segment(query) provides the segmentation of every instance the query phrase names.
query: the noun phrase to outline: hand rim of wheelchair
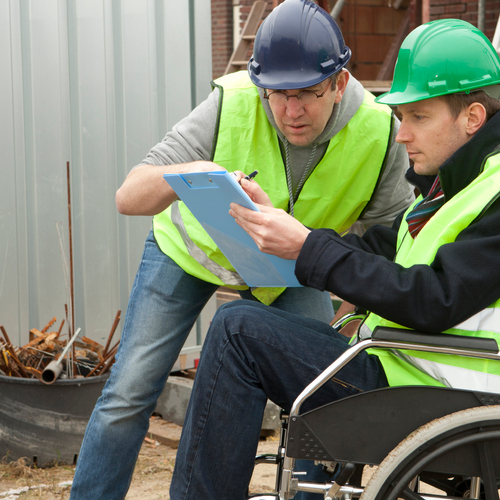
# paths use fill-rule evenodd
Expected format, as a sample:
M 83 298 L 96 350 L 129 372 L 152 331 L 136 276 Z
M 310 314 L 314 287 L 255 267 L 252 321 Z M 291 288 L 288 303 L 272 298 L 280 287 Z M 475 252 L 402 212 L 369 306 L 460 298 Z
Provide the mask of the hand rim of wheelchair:
M 355 344 L 336 360 L 302 391 L 293 403 L 289 417 L 298 416 L 303 403 L 313 394 L 327 382 L 351 360 L 361 352 L 369 348 L 402 349 L 481 358 L 485 359 L 500 360 L 500 355 L 496 341 L 492 339 L 473 338 L 444 334 L 423 334 L 412 330 L 377 327 L 370 339 L 363 340 Z M 286 455 L 286 447 L 278 495 L 262 496 L 262 500 L 268 500 L 274 498 L 281 500 L 288 500 L 290 492 L 304 485 L 297 482 L 293 475 L 293 470 L 295 459 Z M 348 487 L 341 487 L 337 494 L 342 494 L 351 492 L 359 496 L 359 490 Z M 415 344 L 416 339 L 421 339 L 425 344 Z M 351 319 L 358 319 L 355 314 L 350 314 Z M 466 344 L 468 348 L 463 348 L 459 344 Z M 328 488 L 324 487 L 323 491 L 327 492 Z M 301 487 L 300 491 L 304 491 Z

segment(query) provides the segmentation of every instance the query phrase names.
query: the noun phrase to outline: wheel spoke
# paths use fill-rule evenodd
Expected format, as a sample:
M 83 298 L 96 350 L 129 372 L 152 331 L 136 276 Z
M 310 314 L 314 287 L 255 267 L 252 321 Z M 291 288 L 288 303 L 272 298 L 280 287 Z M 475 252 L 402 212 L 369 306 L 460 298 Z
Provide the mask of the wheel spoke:
M 477 444 L 477 446 L 479 453 L 484 487 L 486 498 L 486 500 L 499 500 L 498 487 L 493 463 L 491 453 L 491 445 L 489 441 L 482 441 Z

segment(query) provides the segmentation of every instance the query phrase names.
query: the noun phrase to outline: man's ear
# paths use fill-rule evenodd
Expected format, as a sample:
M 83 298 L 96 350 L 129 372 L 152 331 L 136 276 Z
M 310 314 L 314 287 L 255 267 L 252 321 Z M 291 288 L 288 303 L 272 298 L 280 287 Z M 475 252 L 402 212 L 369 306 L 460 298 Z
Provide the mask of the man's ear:
M 487 115 L 485 107 L 481 104 L 477 102 L 473 102 L 465 111 L 467 120 L 466 125 L 466 130 L 469 135 L 473 135 L 485 124 L 487 119 Z
M 349 78 L 349 72 L 345 70 L 342 70 L 340 74 L 338 76 L 336 84 L 336 93 L 337 91 L 334 103 L 339 103 L 342 99 L 342 97 L 346 89 Z

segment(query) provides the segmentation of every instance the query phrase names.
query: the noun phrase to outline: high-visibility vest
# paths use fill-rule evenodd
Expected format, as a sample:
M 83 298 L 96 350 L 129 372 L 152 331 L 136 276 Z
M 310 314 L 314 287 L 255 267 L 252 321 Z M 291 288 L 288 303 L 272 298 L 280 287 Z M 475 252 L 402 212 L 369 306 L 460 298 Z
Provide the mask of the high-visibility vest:
M 360 216 L 371 198 L 383 170 L 390 145 L 392 115 L 389 107 L 375 103 L 372 95 L 366 91 L 364 101 L 349 123 L 331 139 L 325 154 L 305 183 L 294 206 L 295 217 L 308 227 L 326 227 L 341 231 L 347 230 Z M 269 122 L 260 101 L 257 88 L 251 82 L 246 72 L 239 72 L 219 78 L 214 84 L 220 88 L 219 119 L 214 148 L 213 161 L 230 171 L 240 170 L 248 174 L 257 168 L 259 174 L 255 179 L 268 195 L 276 208 L 287 209 L 289 200 L 286 176 L 276 131 Z M 232 266 L 203 228 L 183 203 L 178 201 L 153 219 L 154 234 L 160 248 L 188 273 L 207 282 L 239 288 L 247 288 Z
M 414 239 L 409 235 L 407 222 L 404 217 L 398 235 L 398 249 L 395 262 L 406 268 L 420 264 L 431 265 L 438 250 L 442 245 L 454 242 L 459 233 L 473 223 L 492 202 L 500 196 L 500 152 L 488 157 L 481 173 L 474 181 L 444 204 L 431 218 Z M 390 386 L 409 385 L 428 385 L 480 390 L 500 393 L 500 362 L 496 361 L 406 350 L 392 350 L 370 349 L 370 353 L 379 356 Z M 461 323 L 443 332 L 452 334 L 475 337 L 494 338 L 500 344 L 500 299 Z M 370 337 L 376 326 L 383 326 L 400 328 L 404 327 L 370 312 L 357 335 L 362 340 Z M 412 210 L 413 206 L 408 209 L 407 214 Z M 421 195 L 415 204 L 421 200 Z

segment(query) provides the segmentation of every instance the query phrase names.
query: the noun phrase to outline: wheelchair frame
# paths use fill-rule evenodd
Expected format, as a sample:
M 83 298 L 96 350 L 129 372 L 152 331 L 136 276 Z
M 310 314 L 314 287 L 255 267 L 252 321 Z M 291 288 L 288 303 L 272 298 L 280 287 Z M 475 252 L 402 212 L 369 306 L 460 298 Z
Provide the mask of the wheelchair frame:
M 500 405 L 500 395 L 482 392 L 423 386 L 413 387 L 395 387 L 375 390 L 346 398 L 301 415 L 300 410 L 305 401 L 317 391 L 359 353 L 370 348 L 403 349 L 480 358 L 500 361 L 500 354 L 496 340 L 445 334 L 427 334 L 409 330 L 377 327 L 370 339 L 360 341 L 345 352 L 299 394 L 292 406 L 289 416 L 283 416 L 279 450 L 276 456 L 257 457 L 256 463 L 277 463 L 276 494 L 251 496 L 252 500 L 290 500 L 299 491 L 323 494 L 325 500 L 362 498 L 361 500 L 384 500 L 402 498 L 409 500 L 471 498 L 491 500 L 499 500 L 498 489 L 500 482 L 500 450 L 492 452 L 488 440 L 500 440 Z M 333 413 L 336 405 L 354 404 L 356 397 L 360 403 L 369 396 L 375 398 L 374 409 L 382 397 L 388 397 L 389 405 L 398 391 L 412 391 L 421 392 L 426 399 L 435 395 L 434 413 L 414 419 L 416 426 L 412 428 L 402 424 L 396 435 L 402 438 L 391 445 L 388 451 L 395 449 L 383 460 L 377 456 L 377 445 L 365 447 L 369 450 L 338 458 L 334 454 L 343 446 L 325 446 L 325 439 L 316 439 L 309 423 L 302 423 L 303 417 L 316 413 L 316 424 L 325 426 L 325 421 L 334 422 L 342 412 Z M 458 471 L 451 473 L 427 472 L 425 464 L 421 472 L 414 474 L 416 466 L 404 465 L 410 472 L 403 470 L 397 483 L 401 493 L 394 492 L 390 482 L 395 482 L 395 471 L 400 467 L 399 456 L 403 454 L 408 440 L 415 440 L 424 435 L 424 442 L 438 443 L 434 455 L 453 453 L 460 453 L 460 446 L 481 446 L 478 458 L 468 460 L 470 464 L 464 466 L 463 471 L 470 470 L 474 473 L 463 476 L 469 478 L 465 486 L 457 480 L 447 478 L 454 474 L 459 476 Z M 317 483 L 299 480 L 300 473 L 294 470 L 296 457 L 303 458 L 298 451 L 298 441 L 304 441 L 304 436 L 310 436 L 309 431 L 314 438 L 309 438 L 320 451 L 309 458 L 332 468 L 337 463 L 339 471 L 335 480 L 329 483 Z M 367 485 L 366 489 L 361 487 L 361 474 L 354 474 L 357 464 L 364 465 L 369 464 L 387 468 L 386 461 L 392 468 L 381 484 Z M 420 473 L 430 477 L 430 483 L 447 490 L 469 488 L 466 496 L 418 495 Z M 401 461 L 421 463 L 423 459 L 419 454 L 423 444 L 418 442 L 410 457 L 404 456 Z M 428 438 L 428 428 L 443 427 L 442 433 Z M 347 317 L 343 317 L 334 327 L 346 324 Z M 490 408 L 485 416 L 480 415 L 485 404 Z M 465 417 L 468 422 L 464 431 L 461 423 Z M 479 428 L 491 429 L 482 435 Z M 442 421 L 451 417 L 453 424 Z M 375 491 L 380 486 L 387 493 Z M 321 411 L 327 415 L 318 419 Z M 439 444 L 446 439 L 451 441 L 445 444 Z M 467 416 L 460 412 L 466 408 Z M 354 315 L 348 315 L 354 319 L 359 319 Z M 426 456 L 433 454 L 425 450 Z M 349 485 L 351 477 L 356 477 Z

